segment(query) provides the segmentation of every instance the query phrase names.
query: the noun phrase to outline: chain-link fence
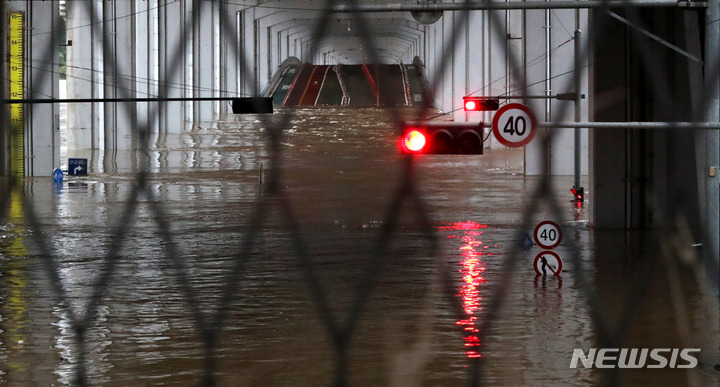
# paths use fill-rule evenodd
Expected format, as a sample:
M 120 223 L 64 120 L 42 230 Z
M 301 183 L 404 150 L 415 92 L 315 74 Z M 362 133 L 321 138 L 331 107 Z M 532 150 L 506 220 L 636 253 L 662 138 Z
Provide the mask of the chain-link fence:
M 179 283 L 184 306 L 189 311 L 205 361 L 201 383 L 214 386 L 222 353 L 218 353 L 239 295 L 238 288 L 247 274 L 247 265 L 258 260 L 262 234 L 273 217 L 278 220 L 316 311 L 318 321 L 332 346 L 334 386 L 349 385 L 352 365 L 351 347 L 372 296 L 382 291 L 377 285 L 393 250 L 393 242 L 400 237 L 400 221 L 408 209 L 415 215 L 424 256 L 435 257 L 436 283 L 444 303 L 451 305 L 455 320 L 463 322 L 467 314 L 455 292 L 457 281 L 452 268 L 440 251 L 438 230 L 417 176 L 420 157 L 409 155 L 398 160 L 399 176 L 368 253 L 365 266 L 356 276 L 355 291 L 342 312 L 333 306 L 333 295 L 320 274 L 317 260 L 305 237 L 304 220 L 293 205 L 294 199 L 286 184 L 284 142 L 294 126 L 296 110 L 281 110 L 272 116 L 257 116 L 264 131 L 263 145 L 267 151 L 267 164 L 262 169 L 263 191 L 237 227 L 242 231 L 225 273 L 216 280 L 221 286 L 219 302 L 208 310 L 194 288 L 187 256 L 173 232 L 173 219 L 154 183 L 150 163 L 139 162 L 120 217 L 116 219 L 106 243 L 104 256 L 91 260 L 98 270 L 83 308 L 76 308 L 69 290 L 73 285 L 64 278 L 62 260 L 32 197 L 21 199 L 32 179 L 10 177 L 2 191 L 2 218 L 7 225 L 17 221 L 13 203 L 22 202 L 22 214 L 34 256 L 39 258 L 54 299 L 74 335 L 70 351 L 75 354 L 72 384 L 91 385 L 98 383 L 88 376 L 88 335 L 100 318 L 106 318 L 103 303 L 111 290 L 137 220 L 138 207 L 147 207 L 157 228 L 159 252 Z M 717 250 L 711 241 L 717 239 L 717 228 L 711 228 L 718 208 L 701 204 L 707 214 L 703 221 L 703 249 L 690 245 L 699 243 L 681 220 L 701 218 L 700 214 L 685 214 L 677 210 L 682 205 L 663 208 L 652 198 L 663 195 L 650 189 L 645 190 L 644 211 L 652 207 L 655 229 L 660 232 L 659 259 L 641 264 L 664 267 L 669 285 L 668 318 L 677 319 L 681 337 L 693 322 L 685 308 L 698 300 L 685 298 L 679 272 L 690 269 L 707 300 L 700 309 L 709 316 L 716 315 L 718 287 Z M 587 2 L 594 10 L 590 37 L 577 54 L 586 59 L 610 45 L 600 43 L 604 32 L 612 27 L 607 12 L 628 22 L 627 38 L 638 56 L 632 58 L 642 64 L 625 64 L 630 68 L 648 74 L 652 84 L 644 85 L 645 94 L 652 94 L 660 110 L 671 111 L 685 95 L 676 95 L 669 80 L 677 70 L 653 59 L 658 36 L 646 36 L 659 19 L 688 17 L 679 8 L 671 7 L 661 16 L 644 13 L 640 1 L 625 9 L 622 2 Z M 521 242 L 535 225 L 541 212 L 558 224 L 568 224 L 566 205 L 556 195 L 555 179 L 546 172 L 523 204 L 521 224 L 513 225 L 515 243 L 498 253 L 501 278 L 483 290 L 484 305 L 473 328 L 483 339 L 492 337 L 518 270 L 527 255 Z M 589 317 L 596 348 L 624 348 L 632 325 L 642 309 L 653 271 L 643 269 L 620 300 L 616 319 L 608 319 L 602 296 L 602 285 L 593 282 L 577 241 L 572 235 L 562 239 L 569 257 L 567 276 L 572 278 L 583 297 L 583 308 Z M 339 8 L 352 15 L 347 24 L 361 42 L 369 63 L 381 63 L 378 39 L 368 22 L 374 13 L 359 11 L 368 5 L 351 2 L 330 1 L 323 6 L 312 33 L 313 50 L 317 50 Z M 503 13 L 478 10 L 485 2 L 448 3 L 456 8 L 456 21 L 444 40 L 444 50 L 437 67 L 429 70 L 430 89 L 436 91 L 447 80 L 442 76 L 461 33 L 467 26 L 469 12 L 489 12 L 492 30 L 499 35 L 505 35 Z M 718 59 L 716 50 L 703 49 L 705 84 L 691 87 L 697 113 L 680 121 L 717 121 L 717 105 Z M 711 146 L 716 130 L 701 127 L 708 124 L 675 124 L 668 120 L 647 127 L 651 130 L 670 130 L 680 136 L 698 137 L 697 155 L 719 151 Z M 153 129 L 166 104 L 150 105 L 146 119 L 136 129 L 139 160 L 151 159 Z M 484 356 L 468 356 L 466 372 L 470 385 L 482 385 L 488 366 Z M 183 24 L 187 30 L 199 28 L 201 8 L 219 5 L 222 11 L 227 2 L 198 1 L 186 2 L 192 8 Z M 547 150 L 541 162 L 549 164 L 552 139 L 565 125 L 548 123 L 534 141 L 542 144 L 539 149 Z M 705 4 L 690 2 L 701 25 L 717 23 Z M 608 367 L 597 380 L 604 384 L 615 385 L 621 382 L 621 369 Z M 407 116 L 403 109 L 387 108 L 396 133 Z M 705 359 L 716 359 L 717 344 L 712 333 L 705 338 L 709 353 Z M 88 11 L 97 36 L 109 33 L 93 12 Z M 413 112 L 415 120 L 423 120 L 437 113 L 428 106 Z M 166 82 L 182 66 L 183 60 L 169 60 Z M 523 67 L 515 52 L 506 52 L 510 69 Z M 555 116 L 564 117 L 573 104 L 564 104 Z M 701 377 L 693 373 L 687 378 L 688 384 L 700 384 Z M 231 51 L 243 47 L 241 40 L 227 43 Z M 596 104 L 603 96 L 587 94 L 588 101 Z M 180 59 L 183 49 L 181 44 L 170 51 Z M 3 83 L 6 91 L 11 81 L 4 68 Z M 134 98 L 128 90 L 119 89 L 120 97 Z M 647 130 L 636 123 L 633 137 Z M 697 167 L 699 180 L 704 181 L 704 165 Z M 701 364 L 702 372 L 713 372 L 711 364 Z M 7 1 L 0 4 L 0 13 L 6 15 Z M 575 85 L 581 73 L 576 71 L 571 81 Z M 239 36 L 235 31 L 226 31 L 225 37 Z M 168 98 L 160 87 L 158 99 Z M 527 95 L 527 84 L 517 94 Z M 3 110 L 3 122 L 9 122 L 7 112 Z M 630 133 L 633 123 L 621 128 Z M 528 1 L 527 7 L 543 6 Z M 596 133 L 613 129 L 595 128 Z M 252 68 L 244 69 L 245 74 L 254 73 Z M 112 48 L 104 47 L 109 58 Z M 683 347 L 694 346 L 685 340 Z M 702 39 L 712 39 L 703 33 Z

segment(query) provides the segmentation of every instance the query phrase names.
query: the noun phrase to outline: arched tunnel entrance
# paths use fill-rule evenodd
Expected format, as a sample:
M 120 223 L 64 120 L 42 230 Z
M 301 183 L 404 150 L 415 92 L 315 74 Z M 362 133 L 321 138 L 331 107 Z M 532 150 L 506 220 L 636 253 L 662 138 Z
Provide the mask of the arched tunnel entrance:
M 402 107 L 419 106 L 423 103 L 432 103 L 432 99 L 424 101 L 423 96 L 431 96 L 422 68 L 422 62 L 418 57 L 410 64 L 353 64 L 319 65 L 301 62 L 296 58 L 289 58 L 280 67 L 264 92 L 264 96 L 273 98 L 273 103 L 278 106 L 343 106 L 366 107 Z

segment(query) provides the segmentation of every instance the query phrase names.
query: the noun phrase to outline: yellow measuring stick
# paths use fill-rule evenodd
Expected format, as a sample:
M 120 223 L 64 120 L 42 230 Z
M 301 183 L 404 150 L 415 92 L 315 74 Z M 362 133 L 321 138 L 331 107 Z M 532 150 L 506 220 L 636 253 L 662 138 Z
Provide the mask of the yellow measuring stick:
M 9 48 L 10 58 L 9 62 L 10 94 L 10 99 L 24 99 L 24 65 L 23 61 L 24 51 L 24 13 L 20 12 L 13 12 L 9 14 Z M 10 128 L 11 176 L 24 177 L 24 125 L 23 104 L 10 104 Z

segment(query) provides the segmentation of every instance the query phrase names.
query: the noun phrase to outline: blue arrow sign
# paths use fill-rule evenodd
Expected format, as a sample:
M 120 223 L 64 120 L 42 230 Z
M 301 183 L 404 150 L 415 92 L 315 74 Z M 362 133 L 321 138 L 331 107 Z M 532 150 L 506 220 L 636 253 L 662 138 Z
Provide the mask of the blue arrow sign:
M 87 159 L 82 158 L 70 158 L 69 160 L 68 175 L 86 175 L 88 170 L 87 167 Z

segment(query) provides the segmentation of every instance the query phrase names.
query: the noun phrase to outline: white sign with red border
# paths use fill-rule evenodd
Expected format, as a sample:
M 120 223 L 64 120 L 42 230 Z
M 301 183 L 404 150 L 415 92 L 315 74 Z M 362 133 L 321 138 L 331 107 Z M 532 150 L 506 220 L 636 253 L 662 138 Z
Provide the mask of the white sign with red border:
M 539 223 L 534 230 L 534 240 L 537 245 L 545 249 L 551 250 L 558 246 L 562 240 L 562 232 L 560 227 L 557 223 L 547 220 Z
M 537 275 L 550 275 L 559 276 L 562 271 L 562 261 L 559 256 L 559 255 L 552 251 L 543 251 L 536 256 L 533 265 L 535 271 Z
M 531 141 L 535 134 L 537 127 L 535 116 L 529 108 L 524 105 L 517 103 L 512 103 L 503 106 L 496 112 L 493 119 L 492 128 L 493 133 L 496 139 L 502 144 L 509 147 L 523 147 Z

